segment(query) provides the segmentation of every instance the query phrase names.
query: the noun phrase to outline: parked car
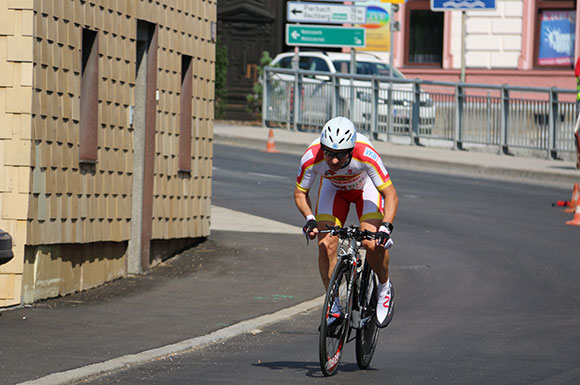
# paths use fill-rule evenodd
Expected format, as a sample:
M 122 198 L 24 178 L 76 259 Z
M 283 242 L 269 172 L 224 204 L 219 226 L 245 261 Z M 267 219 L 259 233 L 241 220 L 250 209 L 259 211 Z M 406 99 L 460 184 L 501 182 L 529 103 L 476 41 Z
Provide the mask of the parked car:
M 7 263 L 12 259 L 14 255 L 12 249 L 12 236 L 8 233 L 1 229 L 0 230 L 0 265 Z
M 331 82 L 331 76 L 318 75 L 303 77 L 303 86 L 301 90 L 302 112 L 300 123 L 321 125 L 331 116 L 334 87 Z M 370 129 L 373 94 L 370 81 L 352 80 L 340 78 L 340 88 L 336 114 L 347 115 L 361 128 Z M 300 51 L 299 56 L 299 69 L 310 71 L 350 74 L 351 53 L 315 51 Z M 414 97 L 412 83 L 393 83 L 392 93 L 393 101 L 394 132 L 409 132 Z M 390 66 L 372 53 L 356 53 L 356 74 L 388 77 L 390 73 Z M 420 92 L 419 133 L 430 134 L 435 122 L 435 108 L 429 93 Z M 377 123 L 379 131 L 387 131 L 389 109 L 388 96 L 389 82 L 380 82 L 377 103 Z M 292 99 L 286 102 L 278 100 L 276 108 L 291 108 L 293 104 L 293 87 L 294 75 L 277 73 L 276 77 L 289 92 L 277 92 Z M 291 69 L 295 52 L 279 53 L 273 60 L 270 66 Z M 405 76 L 393 66 L 393 78 L 405 80 Z

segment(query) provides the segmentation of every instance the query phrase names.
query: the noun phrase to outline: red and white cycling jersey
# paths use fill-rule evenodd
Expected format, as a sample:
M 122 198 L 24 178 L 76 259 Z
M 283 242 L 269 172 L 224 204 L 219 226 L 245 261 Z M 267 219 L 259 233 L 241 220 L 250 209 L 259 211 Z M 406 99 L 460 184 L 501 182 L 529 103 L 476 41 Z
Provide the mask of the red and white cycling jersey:
M 391 184 L 390 176 L 377 152 L 373 147 L 368 138 L 357 132 L 357 140 L 353 152 L 352 159 L 347 166 L 335 172 L 330 170 L 324 157 L 319 138 L 312 142 L 302 157 L 301 162 L 301 166 L 297 178 L 297 188 L 305 192 L 309 191 L 315 181 L 316 176 L 319 175 L 330 182 L 339 190 L 362 190 L 369 177 L 377 189 L 381 190 Z

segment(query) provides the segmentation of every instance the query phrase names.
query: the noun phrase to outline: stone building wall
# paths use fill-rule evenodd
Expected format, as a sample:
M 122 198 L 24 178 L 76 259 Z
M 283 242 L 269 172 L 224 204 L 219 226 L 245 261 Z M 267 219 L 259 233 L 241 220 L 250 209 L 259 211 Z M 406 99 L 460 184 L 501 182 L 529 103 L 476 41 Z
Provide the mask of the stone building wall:
M 34 21 L 33 1 L 2 0 L 0 4 L 0 210 L 0 228 L 12 234 L 14 257 L 8 264 L 0 266 L 0 307 L 20 304 L 24 263 L 24 253 L 28 230 L 28 208 L 30 197 L 31 154 L 32 148 L 32 118 L 31 109 L 33 89 L 33 43 Z
M 0 168 L 0 180 L 2 215 L 0 227 L 14 235 L 16 258 L 0 269 L 0 307 L 25 302 L 86 289 L 127 274 L 128 244 L 136 221 L 133 216 L 135 183 L 140 183 L 135 173 L 138 156 L 142 151 L 135 140 L 139 127 L 135 126 L 138 54 L 138 23 L 149 22 L 157 32 L 154 135 L 150 142 L 152 186 L 149 198 L 152 216 L 143 219 L 152 228 L 146 242 L 176 240 L 176 249 L 184 247 L 190 240 L 208 235 L 211 198 L 211 173 L 212 153 L 215 44 L 216 0 L 86 0 L 0 0 L 0 152 L 4 166 Z M 98 48 L 98 121 L 96 131 L 96 158 L 93 163 L 80 160 L 81 124 L 89 118 L 81 115 L 81 93 L 83 73 L 83 30 L 95 34 Z M 191 58 L 192 74 L 191 160 L 189 170 L 179 169 L 182 64 L 184 56 Z M 151 253 L 149 262 L 154 263 L 161 257 Z

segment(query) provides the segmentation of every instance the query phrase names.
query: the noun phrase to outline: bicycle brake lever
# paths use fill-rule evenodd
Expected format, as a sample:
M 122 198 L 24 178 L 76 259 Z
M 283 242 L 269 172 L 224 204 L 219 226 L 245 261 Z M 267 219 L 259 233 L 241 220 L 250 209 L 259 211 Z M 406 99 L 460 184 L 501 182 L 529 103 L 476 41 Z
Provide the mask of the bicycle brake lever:
M 370 231 L 366 229 L 363 232 L 363 237 L 370 240 L 376 239 L 375 238 L 376 233 Z

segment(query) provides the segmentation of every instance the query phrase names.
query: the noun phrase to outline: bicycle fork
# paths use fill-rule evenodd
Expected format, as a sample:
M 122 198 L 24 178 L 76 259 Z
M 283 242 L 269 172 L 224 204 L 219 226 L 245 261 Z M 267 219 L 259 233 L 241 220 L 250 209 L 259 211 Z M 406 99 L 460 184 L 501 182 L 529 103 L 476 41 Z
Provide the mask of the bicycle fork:
M 342 258 L 346 258 L 351 266 L 351 274 L 347 289 L 347 295 L 349 299 L 349 303 L 347 311 L 345 313 L 345 317 L 349 322 L 349 327 L 356 329 L 363 329 L 369 321 L 371 321 L 372 316 L 361 318 L 361 314 L 366 312 L 365 302 L 364 300 L 368 293 L 362 293 L 360 288 L 366 289 L 367 284 L 363 278 L 362 270 L 363 268 L 361 258 L 356 247 L 355 240 L 351 240 L 348 251 Z
M 353 289 L 358 295 L 353 296 L 356 301 L 356 307 L 352 306 L 352 311 L 350 319 L 350 326 L 355 329 L 363 329 L 366 325 L 366 324 L 372 320 L 372 315 L 362 318 L 361 315 L 366 313 L 367 308 L 366 307 L 365 300 L 368 295 L 365 291 L 367 291 L 368 283 L 363 274 L 362 262 L 359 256 L 356 259 L 357 263 L 356 272 L 353 278 L 358 278 L 358 283 L 353 279 Z

